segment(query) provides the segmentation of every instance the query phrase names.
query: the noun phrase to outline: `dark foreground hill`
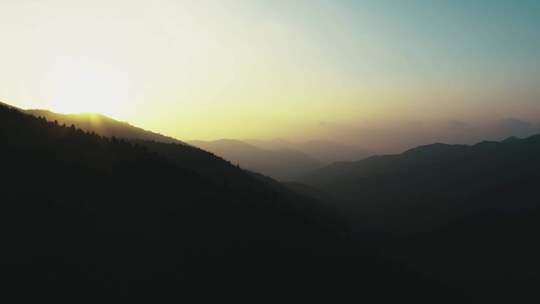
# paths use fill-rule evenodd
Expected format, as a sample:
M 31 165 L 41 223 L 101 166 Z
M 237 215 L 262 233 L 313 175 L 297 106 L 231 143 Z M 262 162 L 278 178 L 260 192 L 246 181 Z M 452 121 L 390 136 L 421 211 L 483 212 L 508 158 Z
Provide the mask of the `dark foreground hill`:
M 194 285 L 212 291 L 217 286 L 241 289 L 240 293 L 257 287 L 282 293 L 287 287 L 297 291 L 303 286 L 330 286 L 335 283 L 341 287 L 352 286 L 368 291 L 399 278 L 396 268 L 378 258 L 374 250 L 363 249 L 349 240 L 335 214 L 319 202 L 293 193 L 272 180 L 246 172 L 209 153 L 184 145 L 145 142 L 141 144 L 97 136 L 72 127 L 64 127 L 0 105 L 0 139 L 1 181 L 0 229 L 2 244 L 0 259 L 4 289 L 24 292 L 83 295 L 87 296 L 105 290 L 121 291 L 131 295 L 143 291 L 160 295 L 170 292 L 177 297 Z
M 540 247 L 535 240 L 540 229 L 540 135 L 523 139 L 512 138 L 501 142 L 483 142 L 472 146 L 437 144 L 415 148 L 402 154 L 372 157 L 361 161 L 337 163 L 322 169 L 305 178 L 304 182 L 342 199 L 350 217 L 360 232 L 369 229 L 379 231 L 386 244 L 386 254 L 431 278 L 450 281 L 521 282 L 540 279 Z

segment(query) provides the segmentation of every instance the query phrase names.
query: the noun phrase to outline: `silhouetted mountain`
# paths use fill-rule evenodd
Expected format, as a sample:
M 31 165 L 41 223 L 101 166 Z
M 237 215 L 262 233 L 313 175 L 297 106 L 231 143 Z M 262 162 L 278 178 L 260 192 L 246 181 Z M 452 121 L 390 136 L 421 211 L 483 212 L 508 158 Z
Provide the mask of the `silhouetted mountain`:
M 53 122 L 56 121 L 60 124 L 63 124 L 69 126 L 74 125 L 77 127 L 89 132 L 94 132 L 99 135 L 107 137 L 115 137 L 119 138 L 145 140 L 170 143 L 182 143 L 182 142 L 174 138 L 166 136 L 139 128 L 131 125 L 129 123 L 118 121 L 104 115 L 95 113 L 67 114 L 62 114 L 56 113 L 46 110 L 26 110 L 25 112 L 38 117 L 43 117 L 48 120 Z
M 188 143 L 192 145 L 214 153 L 246 169 L 261 173 L 282 181 L 294 180 L 324 165 L 323 163 L 301 152 L 288 149 L 267 150 L 256 147 L 237 140 L 224 140 L 213 141 L 189 141 Z
M 482 142 L 472 146 L 437 144 L 419 147 L 398 155 L 375 156 L 361 161 L 336 163 L 321 169 L 304 178 L 304 182 L 350 202 L 346 208 L 358 231 L 374 230 L 379 232 L 386 245 L 386 254 L 390 257 L 408 264 L 410 268 L 423 272 L 425 276 L 439 280 L 449 280 L 518 281 L 540 279 L 540 248 L 534 240 L 540 226 L 540 135 L 522 139 L 513 138 L 502 142 Z
M 276 282 L 295 287 L 337 283 L 343 288 L 347 284 L 368 290 L 395 280 L 400 281 L 398 273 L 411 276 L 378 258 L 376 252 L 361 248 L 347 239 L 342 225 L 330 208 L 318 201 L 296 194 L 269 178 L 244 171 L 207 152 L 185 145 L 141 141 L 135 142 L 103 137 L 25 114 L 0 105 L 1 183 L 0 229 L 3 249 L 0 258 L 5 289 L 31 290 L 37 294 L 72 293 L 76 295 L 90 295 L 103 290 L 120 291 L 130 294 L 144 290 L 154 297 L 168 291 L 177 296 L 178 289 L 190 286 L 224 286 L 247 288 L 269 287 Z
M 219 286 L 246 289 L 286 285 L 297 291 L 303 286 L 319 290 L 338 285 L 342 291 L 348 287 L 380 297 L 405 294 L 419 289 L 424 293 L 454 294 L 464 287 L 482 288 L 525 286 L 540 279 L 540 249 L 535 241 L 540 225 L 539 189 L 540 173 L 540 136 L 496 142 L 483 142 L 472 146 L 437 144 L 419 147 L 398 155 L 375 156 L 361 161 L 337 163 L 319 170 L 305 179 L 306 184 L 296 183 L 281 184 L 265 176 L 245 171 L 213 154 L 188 145 L 139 140 L 123 140 L 103 137 L 25 114 L 19 110 L 0 105 L 0 185 L 0 230 L 3 249 L 0 258 L 5 289 L 31 290 L 38 295 L 57 292 L 87 295 L 104 290 L 123 291 L 126 295 L 145 290 L 154 297 L 169 292 L 178 297 L 178 288 Z M 327 204 L 340 196 L 340 211 Z M 346 222 L 342 221 L 340 214 L 347 215 Z
M 252 139 L 245 142 L 261 148 L 273 150 L 278 149 L 287 149 L 300 151 L 314 158 L 326 163 L 332 163 L 338 161 L 352 161 L 368 157 L 375 154 L 373 151 L 331 141 L 323 140 L 316 140 L 301 142 L 292 142 L 278 139 L 269 141 Z

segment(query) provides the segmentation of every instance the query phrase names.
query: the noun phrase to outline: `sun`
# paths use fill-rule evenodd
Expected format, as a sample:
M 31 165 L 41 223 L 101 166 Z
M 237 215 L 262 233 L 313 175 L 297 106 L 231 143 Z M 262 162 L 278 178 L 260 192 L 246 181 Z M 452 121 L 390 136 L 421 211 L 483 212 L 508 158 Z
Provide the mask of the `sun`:
M 55 64 L 50 74 L 49 82 L 51 83 L 51 99 L 49 103 L 51 110 L 63 113 L 99 113 L 107 115 L 116 116 L 120 115 L 125 101 L 126 93 L 125 83 L 126 79 L 120 76 L 117 70 L 112 67 L 107 67 L 102 64 L 83 60 L 66 60 Z

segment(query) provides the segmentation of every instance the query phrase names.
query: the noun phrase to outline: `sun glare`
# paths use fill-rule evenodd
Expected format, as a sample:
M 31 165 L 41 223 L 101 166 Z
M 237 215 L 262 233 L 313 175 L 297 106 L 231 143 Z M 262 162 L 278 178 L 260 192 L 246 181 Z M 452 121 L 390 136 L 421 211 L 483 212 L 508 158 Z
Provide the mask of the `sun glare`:
M 52 110 L 64 113 L 75 113 L 92 112 L 115 116 L 120 113 L 125 97 L 125 79 L 122 79 L 114 69 L 106 67 L 101 64 L 93 64 L 82 60 L 78 61 L 70 60 L 55 65 L 50 75 L 49 80 L 51 82 L 52 98 L 50 102 L 50 106 Z

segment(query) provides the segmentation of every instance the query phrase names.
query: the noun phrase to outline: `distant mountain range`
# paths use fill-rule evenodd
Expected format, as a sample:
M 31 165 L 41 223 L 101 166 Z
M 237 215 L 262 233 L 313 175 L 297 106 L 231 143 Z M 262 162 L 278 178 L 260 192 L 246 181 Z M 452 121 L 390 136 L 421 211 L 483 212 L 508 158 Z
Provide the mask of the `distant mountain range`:
M 373 152 L 331 141 L 311 141 L 295 143 L 283 140 L 244 140 L 244 141 L 228 139 L 211 141 L 188 141 L 188 143 L 221 156 L 230 161 L 250 170 L 256 171 L 282 181 L 295 181 L 315 170 L 336 161 L 347 160 L 355 160 L 364 158 L 374 154 Z
M 373 151 L 332 141 L 324 140 L 315 140 L 300 142 L 294 142 L 280 139 L 272 140 L 263 140 L 249 139 L 244 141 L 260 148 L 273 150 L 280 149 L 287 149 L 300 151 L 316 159 L 328 164 L 339 161 L 353 161 L 362 159 L 377 154 Z
M 437 187 L 438 191 L 448 188 L 452 189 L 452 183 L 461 183 L 459 189 L 477 186 L 479 182 L 495 182 L 504 181 L 503 177 L 507 175 L 527 172 L 532 173 L 536 160 L 540 160 L 540 155 L 536 154 L 536 145 L 540 144 L 540 136 L 534 136 L 524 139 L 510 137 L 500 142 L 486 141 L 473 145 L 452 145 L 440 143 L 417 147 L 400 154 L 372 156 L 366 159 L 352 162 L 337 162 L 317 170 L 302 179 L 304 181 L 319 188 L 345 198 L 348 197 L 356 201 L 365 196 L 372 197 L 384 197 L 391 194 L 390 188 L 403 189 L 408 186 L 419 192 L 428 191 L 429 187 Z M 374 181 L 380 182 L 379 187 L 370 187 Z
M 238 140 L 228 140 L 227 139 L 214 141 L 188 141 L 189 144 L 211 152 L 239 165 L 243 168 L 264 174 L 276 179 L 283 181 L 295 180 L 308 173 L 325 165 L 326 164 L 302 152 L 294 150 L 283 148 L 273 150 L 260 148 Z

